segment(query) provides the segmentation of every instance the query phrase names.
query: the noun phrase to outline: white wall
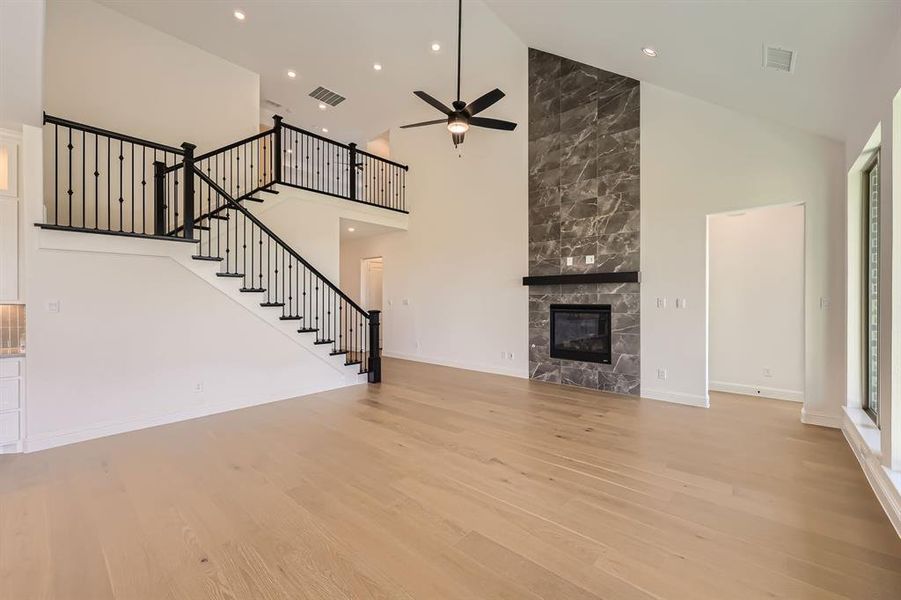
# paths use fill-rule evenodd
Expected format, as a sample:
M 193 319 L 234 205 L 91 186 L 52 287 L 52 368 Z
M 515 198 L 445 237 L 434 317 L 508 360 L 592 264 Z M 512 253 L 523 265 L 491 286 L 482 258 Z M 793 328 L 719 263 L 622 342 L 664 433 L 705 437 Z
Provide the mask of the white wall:
M 843 149 L 840 144 L 644 83 L 641 87 L 642 105 L 641 149 L 642 395 L 700 405 L 707 404 L 706 220 L 708 214 L 786 203 L 805 203 L 805 419 L 837 426 L 843 402 L 844 380 L 844 216 Z M 688 307 L 676 310 L 673 298 L 686 298 Z M 656 308 L 657 297 L 669 298 L 665 309 Z M 668 379 L 657 379 L 657 369 L 667 369 Z
M 269 228 L 321 273 L 347 293 L 343 283 L 340 227 L 343 220 L 373 224 L 382 228 L 404 230 L 408 227 L 409 219 L 407 215 L 316 193 L 282 186 L 279 195 L 259 194 L 265 199 L 263 204 L 248 203 L 248 208 Z M 356 283 L 358 294 L 359 280 L 357 276 Z
M 286 193 L 275 196 L 263 194 L 265 201 L 263 205 L 252 205 L 248 208 L 268 227 L 323 275 L 335 284 L 340 285 L 339 251 L 340 247 L 339 212 L 334 207 L 318 202 L 313 198 L 287 198 L 293 191 L 282 190 Z M 309 193 L 301 192 L 305 197 Z
M 45 6 L 43 1 L 36 0 L 29 2 L 21 1 L 17 2 L 7 1 L 0 2 L 0 128 L 12 128 L 18 130 L 22 124 L 39 125 L 41 120 L 42 96 L 42 83 L 41 78 L 44 43 L 44 20 Z
M 893 186 L 893 180 L 901 168 L 901 153 L 894 152 L 895 144 L 901 144 L 901 101 L 898 94 L 901 89 L 901 29 L 890 44 L 867 69 L 860 69 L 858 83 L 851 88 L 853 99 L 849 102 L 846 123 L 846 137 L 844 173 L 851 171 L 877 127 L 881 125 L 881 226 L 882 252 L 880 268 L 881 302 L 879 319 L 881 324 L 880 365 L 880 416 L 881 428 L 879 460 L 886 466 L 901 472 L 901 359 L 901 286 L 894 283 L 901 280 L 901 215 L 901 186 Z M 853 335 L 858 322 L 856 313 L 848 315 L 849 335 Z M 853 292 L 854 282 L 849 280 L 849 291 Z M 855 173 L 850 173 L 851 178 L 857 177 Z
M 709 389 L 799 401 L 803 401 L 804 375 L 804 206 L 789 205 L 764 208 L 710 217 L 708 223 L 709 289 Z
M 45 109 L 49 114 L 175 146 L 187 141 L 196 144 L 200 153 L 257 133 L 259 118 L 259 75 L 95 3 L 82 0 L 51 0 L 47 5 L 44 86 Z
M 383 256 L 385 354 L 473 369 L 527 376 L 528 317 L 527 292 L 520 281 L 528 270 L 527 257 L 527 48 L 481 3 L 466 4 L 469 12 L 464 43 L 468 56 L 480 56 L 464 73 L 463 94 L 469 101 L 497 86 L 507 94 L 487 115 L 520 123 L 513 133 L 473 129 L 467 134 L 463 158 L 457 158 L 446 129 L 440 126 L 391 131 L 391 159 L 412 165 L 408 174 L 407 198 L 412 206 L 409 231 L 365 238 L 357 242 L 346 242 L 342 248 L 343 282 L 359 289 L 359 258 Z M 502 352 L 513 352 L 514 359 L 500 357 Z

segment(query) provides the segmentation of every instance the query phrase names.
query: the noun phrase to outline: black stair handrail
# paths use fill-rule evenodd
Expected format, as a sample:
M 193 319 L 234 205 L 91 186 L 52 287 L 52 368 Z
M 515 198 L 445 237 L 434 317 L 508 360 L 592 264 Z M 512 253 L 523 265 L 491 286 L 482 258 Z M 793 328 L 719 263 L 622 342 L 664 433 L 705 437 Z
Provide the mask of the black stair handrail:
M 231 208 L 240 212 L 276 242 L 282 246 L 296 260 L 303 265 L 314 275 L 358 312 L 368 321 L 369 313 L 361 307 L 316 269 L 289 245 L 263 223 L 251 212 L 223 189 L 214 181 L 195 167 L 194 172 L 218 194 L 225 199 Z
M 282 127 L 286 128 L 323 141 L 348 149 L 356 144 L 345 144 L 321 135 L 287 123 L 281 122 Z M 409 172 L 409 166 L 391 160 L 356 148 L 356 153 L 367 156 L 382 162 L 395 166 Z M 274 129 L 268 130 L 273 132 Z
M 49 115 L 45 112 L 43 115 L 43 123 L 57 125 L 74 129 L 101 136 L 102 137 L 107 137 L 121 141 L 151 148 L 180 155 L 184 154 L 183 150 L 179 148 L 125 134 L 123 134 L 62 118 Z

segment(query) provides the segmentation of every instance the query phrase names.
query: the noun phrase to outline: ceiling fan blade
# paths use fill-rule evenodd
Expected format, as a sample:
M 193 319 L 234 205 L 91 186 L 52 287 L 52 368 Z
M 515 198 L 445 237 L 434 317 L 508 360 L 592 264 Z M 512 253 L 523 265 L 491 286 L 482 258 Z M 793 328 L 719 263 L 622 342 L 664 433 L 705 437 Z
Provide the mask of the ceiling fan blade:
M 486 128 L 510 131 L 514 130 L 518 124 L 511 122 L 497 119 L 489 118 L 474 117 L 470 119 L 470 125 Z
M 405 125 L 399 128 L 410 128 L 419 127 L 437 124 L 442 123 L 446 123 L 448 119 L 438 119 L 434 120 Z
M 452 113 L 453 111 L 438 100 L 434 98 L 425 92 L 421 91 L 414 91 L 414 94 L 418 97 L 443 113 L 448 115 Z
M 466 108 L 470 115 L 474 115 L 486 109 L 504 97 L 506 95 L 499 89 L 494 89 L 467 105 Z

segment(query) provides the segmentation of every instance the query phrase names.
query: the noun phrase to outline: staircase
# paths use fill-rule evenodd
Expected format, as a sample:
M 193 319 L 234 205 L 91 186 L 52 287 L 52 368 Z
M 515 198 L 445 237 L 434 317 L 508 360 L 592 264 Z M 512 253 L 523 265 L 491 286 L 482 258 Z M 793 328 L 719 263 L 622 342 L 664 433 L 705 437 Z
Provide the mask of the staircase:
M 249 296 L 281 326 L 291 325 L 298 336 L 308 336 L 314 347 L 375 383 L 381 381 L 380 311 L 365 311 L 247 209 L 249 203 L 261 203 L 285 185 L 405 214 L 405 175 L 408 167 L 290 125 L 276 115 L 272 129 L 195 157 L 195 146 L 186 142 L 177 148 L 56 117 L 44 115 L 47 163 L 52 161 L 45 188 L 53 191 L 45 200 L 45 218 L 41 228 L 168 240 L 194 244 L 193 260 L 215 266 L 215 277 L 231 280 L 240 294 Z

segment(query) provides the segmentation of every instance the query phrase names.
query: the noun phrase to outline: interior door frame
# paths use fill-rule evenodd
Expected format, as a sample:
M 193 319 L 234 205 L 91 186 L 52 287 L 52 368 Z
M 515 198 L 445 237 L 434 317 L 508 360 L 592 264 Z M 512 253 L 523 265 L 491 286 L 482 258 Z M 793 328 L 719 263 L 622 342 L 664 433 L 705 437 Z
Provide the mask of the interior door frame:
M 375 261 L 379 261 L 382 265 L 382 270 L 384 274 L 384 260 L 382 256 L 373 256 L 360 259 L 360 294 L 361 304 L 364 309 L 369 310 L 369 264 Z M 383 295 L 383 304 L 384 302 L 384 293 Z

